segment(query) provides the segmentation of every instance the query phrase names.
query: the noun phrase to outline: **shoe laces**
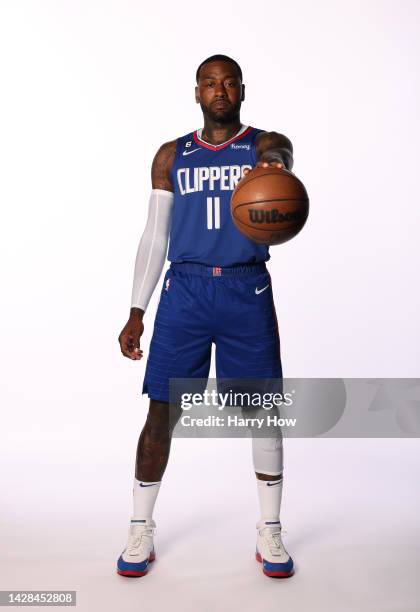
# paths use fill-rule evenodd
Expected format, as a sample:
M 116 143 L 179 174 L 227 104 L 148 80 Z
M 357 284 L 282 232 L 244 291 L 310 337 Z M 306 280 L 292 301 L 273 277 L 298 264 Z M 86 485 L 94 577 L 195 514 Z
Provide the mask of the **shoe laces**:
M 138 549 L 141 545 L 142 539 L 149 540 L 156 534 L 156 529 L 151 525 L 132 525 L 130 528 L 130 535 L 129 540 L 128 551 Z
M 271 552 L 274 553 L 279 551 L 285 551 L 283 543 L 280 535 L 287 533 L 287 531 L 283 529 L 274 529 L 266 527 L 261 530 L 261 534 L 266 540 L 269 546 Z

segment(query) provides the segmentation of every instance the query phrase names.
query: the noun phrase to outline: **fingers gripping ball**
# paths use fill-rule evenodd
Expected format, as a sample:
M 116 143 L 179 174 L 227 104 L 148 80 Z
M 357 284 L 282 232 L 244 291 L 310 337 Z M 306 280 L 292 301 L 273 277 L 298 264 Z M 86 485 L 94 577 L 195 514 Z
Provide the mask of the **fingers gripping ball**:
M 268 245 L 276 245 L 286 242 L 298 234 L 304 226 L 308 216 L 309 208 L 309 199 L 304 185 L 294 174 L 283 168 L 269 167 L 256 167 L 247 174 L 237 185 L 232 195 L 231 204 L 231 212 L 234 223 L 240 232 L 255 242 Z

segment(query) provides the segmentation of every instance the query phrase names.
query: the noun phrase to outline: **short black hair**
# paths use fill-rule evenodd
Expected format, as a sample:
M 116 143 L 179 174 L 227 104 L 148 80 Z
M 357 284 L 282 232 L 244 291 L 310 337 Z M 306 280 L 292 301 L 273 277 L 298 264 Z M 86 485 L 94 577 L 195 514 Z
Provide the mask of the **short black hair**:
M 198 84 L 199 77 L 199 73 L 202 66 L 208 63 L 215 61 L 223 61 L 232 63 L 236 68 L 239 74 L 240 78 L 242 82 L 242 71 L 238 63 L 233 59 L 228 56 L 221 54 L 216 54 L 209 57 L 202 62 L 198 67 L 196 73 L 196 81 Z

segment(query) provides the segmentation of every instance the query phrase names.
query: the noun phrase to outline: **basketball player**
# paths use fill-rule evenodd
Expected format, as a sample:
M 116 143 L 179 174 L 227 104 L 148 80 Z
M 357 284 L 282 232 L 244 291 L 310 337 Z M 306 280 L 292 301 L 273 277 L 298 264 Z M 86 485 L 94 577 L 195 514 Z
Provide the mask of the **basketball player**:
M 169 378 L 208 378 L 212 341 L 216 346 L 216 378 L 280 378 L 282 374 L 279 337 L 270 279 L 265 262 L 270 258 L 268 246 L 255 243 L 240 233 L 233 224 L 230 211 L 231 193 L 241 177 L 253 167 L 273 165 L 291 170 L 293 163 L 291 142 L 283 135 L 242 125 L 239 112 L 246 95 L 241 68 L 235 60 L 223 55 L 214 55 L 201 63 L 196 74 L 195 97 L 203 112 L 204 127 L 161 146 L 152 163 L 152 183 L 147 222 L 137 253 L 130 316 L 119 337 L 122 354 L 133 360 L 141 360 L 140 338 L 143 332 L 143 315 L 162 271 L 169 242 L 168 259 L 171 263 L 165 274 L 155 321 L 142 392 L 150 397 L 149 413 L 138 442 L 133 495 L 134 506 L 127 544 L 118 561 L 117 572 L 127 576 L 144 576 L 154 556 L 153 536 L 155 525 L 152 514 L 168 459 L 171 442 L 169 419 Z M 291 576 L 294 562 L 285 550 L 281 537 L 280 509 L 283 475 L 282 440 L 257 438 L 252 441 L 253 457 L 261 515 L 257 527 L 257 556 L 266 575 L 277 577 Z

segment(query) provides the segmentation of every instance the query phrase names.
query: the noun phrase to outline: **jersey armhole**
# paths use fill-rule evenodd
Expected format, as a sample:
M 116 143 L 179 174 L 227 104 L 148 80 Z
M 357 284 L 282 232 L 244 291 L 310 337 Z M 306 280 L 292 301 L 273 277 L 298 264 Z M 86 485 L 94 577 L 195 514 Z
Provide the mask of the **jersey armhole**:
M 174 192 L 175 192 L 177 164 L 182 155 L 181 152 L 183 150 L 185 143 L 189 141 L 193 141 L 193 132 L 186 135 L 176 139 L 176 151 L 171 170 L 170 174 L 172 182 L 174 188 Z

